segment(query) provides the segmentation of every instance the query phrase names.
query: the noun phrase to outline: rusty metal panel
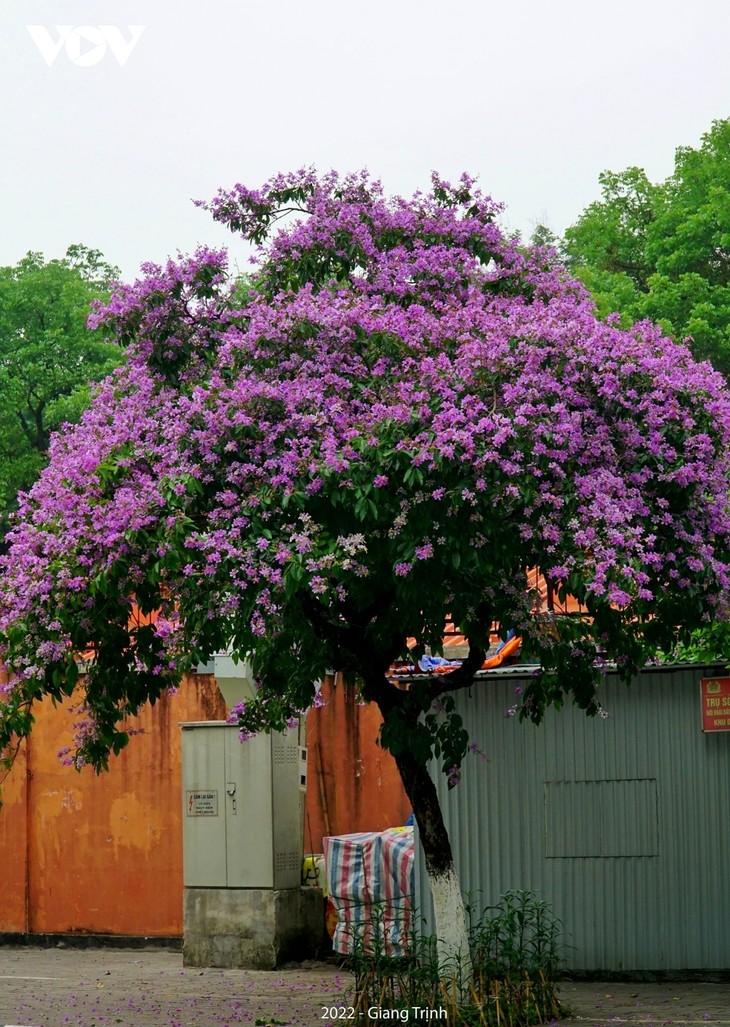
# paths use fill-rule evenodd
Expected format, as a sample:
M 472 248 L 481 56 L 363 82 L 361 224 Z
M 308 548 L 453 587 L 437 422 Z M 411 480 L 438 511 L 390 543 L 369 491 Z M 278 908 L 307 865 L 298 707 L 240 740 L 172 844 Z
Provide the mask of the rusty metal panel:
M 534 889 L 564 923 L 568 967 L 585 971 L 730 969 L 730 876 L 726 872 L 730 833 L 730 733 L 702 733 L 699 683 L 708 668 L 684 667 L 645 671 L 629 688 L 610 674 L 601 689 L 601 702 L 610 716 L 589 718 L 573 707 L 549 711 L 540 727 L 504 715 L 515 702 L 515 690 L 527 683 L 514 674 L 494 674 L 457 699 L 472 739 L 488 754 L 488 762 L 470 754 L 464 766 L 461 784 L 449 793 L 442 775 L 436 776 L 462 884 L 475 907 L 493 905 L 507 889 Z M 419 900 L 428 922 L 431 909 L 423 869 L 419 875 Z

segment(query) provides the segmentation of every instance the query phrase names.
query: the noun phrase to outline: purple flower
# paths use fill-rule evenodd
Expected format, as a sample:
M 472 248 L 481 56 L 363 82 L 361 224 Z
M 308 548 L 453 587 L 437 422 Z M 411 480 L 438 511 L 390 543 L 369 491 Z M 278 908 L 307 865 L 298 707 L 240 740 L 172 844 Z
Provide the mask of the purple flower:
M 148 264 L 138 282 L 122 286 L 92 317 L 125 346 L 126 363 L 102 384 L 81 423 L 54 436 L 46 470 L 24 498 L 1 560 L 0 655 L 11 674 L 1 689 L 0 727 L 24 724 L 15 714 L 49 686 L 64 690 L 73 650 L 107 642 L 122 669 L 116 680 L 99 680 L 92 660 L 90 702 L 78 728 L 79 759 L 96 758 L 125 704 L 127 668 L 152 700 L 175 683 L 194 653 L 233 641 L 240 652 L 255 652 L 263 668 L 263 694 L 277 682 L 279 702 L 241 711 L 248 728 L 283 722 L 328 666 L 359 664 L 361 647 L 344 651 L 363 632 L 384 665 L 414 637 L 419 650 L 434 643 L 449 615 L 470 631 L 484 602 L 504 624 L 514 625 L 548 672 L 576 652 L 575 672 L 598 673 L 600 659 L 622 663 L 645 645 L 647 617 L 675 620 L 679 592 L 688 629 L 726 615 L 730 593 L 730 401 L 724 380 L 647 322 L 623 332 L 616 322 L 599 321 L 584 289 L 555 264 L 504 237 L 494 219 L 500 208 L 467 177 L 452 186 L 435 176 L 430 194 L 391 200 L 368 174 L 318 176 L 306 169 L 273 178 L 259 189 L 236 185 L 204 205 L 215 219 L 262 247 L 255 286 L 237 291 L 228 284 L 225 254 L 204 248 L 161 266 Z M 545 597 L 525 584 L 525 566 L 540 565 L 551 584 L 577 581 L 581 597 L 597 615 L 574 630 L 545 612 Z M 137 597 L 162 614 L 155 631 L 131 626 L 129 616 Z M 523 711 L 536 717 L 553 694 L 537 674 Z M 280 222 L 281 209 L 293 207 L 297 217 Z

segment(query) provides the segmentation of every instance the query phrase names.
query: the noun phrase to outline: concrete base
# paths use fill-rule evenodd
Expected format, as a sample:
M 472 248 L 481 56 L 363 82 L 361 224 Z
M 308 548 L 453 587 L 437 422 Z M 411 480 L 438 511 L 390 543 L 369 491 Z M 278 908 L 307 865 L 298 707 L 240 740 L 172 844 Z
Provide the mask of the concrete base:
M 323 932 L 323 897 L 320 888 L 299 888 L 283 890 L 250 889 L 184 888 L 184 923 L 183 962 L 184 966 L 259 969 L 274 969 L 287 962 L 316 958 L 321 947 Z

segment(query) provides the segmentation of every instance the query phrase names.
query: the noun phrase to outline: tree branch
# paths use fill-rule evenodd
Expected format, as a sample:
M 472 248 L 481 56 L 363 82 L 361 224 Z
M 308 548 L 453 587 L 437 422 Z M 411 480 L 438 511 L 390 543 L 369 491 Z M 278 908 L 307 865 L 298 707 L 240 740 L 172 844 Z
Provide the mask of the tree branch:
M 481 667 L 486 657 L 485 651 L 479 647 L 470 644 L 469 652 L 467 657 L 458 668 L 433 679 L 428 690 L 432 700 L 445 693 L 459 690 L 470 686 L 473 682 L 477 672 Z
M 382 594 L 362 611 L 353 611 L 343 620 L 337 620 L 331 613 L 315 596 L 308 592 L 301 592 L 299 598 L 304 612 L 314 627 L 320 631 L 333 650 L 333 658 L 340 661 L 339 670 L 354 670 L 364 678 L 373 671 L 383 676 L 399 654 L 403 641 L 402 632 L 394 630 L 377 648 L 373 643 L 373 625 L 382 618 L 383 607 L 387 605 L 387 595 Z
M 353 670 L 364 676 L 370 671 L 374 670 L 383 675 L 396 657 L 389 652 L 377 651 L 368 637 L 368 624 L 355 624 L 350 621 L 337 621 L 331 614 L 312 594 L 301 593 L 299 599 L 305 614 L 313 625 L 331 646 L 335 662 L 339 664 L 335 669 L 342 670 Z

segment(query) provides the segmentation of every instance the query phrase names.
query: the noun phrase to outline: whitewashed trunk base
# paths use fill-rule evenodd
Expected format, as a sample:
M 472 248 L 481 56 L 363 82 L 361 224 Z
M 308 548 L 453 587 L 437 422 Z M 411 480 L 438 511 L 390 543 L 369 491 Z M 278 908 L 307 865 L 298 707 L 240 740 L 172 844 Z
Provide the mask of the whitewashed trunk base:
M 427 868 L 427 872 L 434 908 L 438 960 L 441 969 L 449 978 L 455 971 L 463 990 L 472 977 L 472 968 L 466 924 L 466 912 L 458 879 L 453 865 L 444 873 L 433 875 Z

